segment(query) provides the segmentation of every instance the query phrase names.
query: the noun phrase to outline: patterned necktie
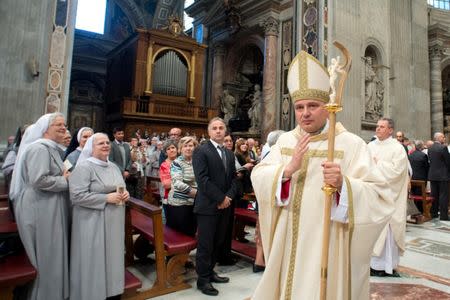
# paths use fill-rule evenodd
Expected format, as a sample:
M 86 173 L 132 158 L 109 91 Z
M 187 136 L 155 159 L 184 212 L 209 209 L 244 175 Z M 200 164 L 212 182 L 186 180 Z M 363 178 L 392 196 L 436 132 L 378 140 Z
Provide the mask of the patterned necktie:
M 219 145 L 216 147 L 220 150 L 221 154 L 222 163 L 223 163 L 225 170 L 227 170 L 226 155 L 226 154 L 225 150 L 223 146 L 219 146 Z

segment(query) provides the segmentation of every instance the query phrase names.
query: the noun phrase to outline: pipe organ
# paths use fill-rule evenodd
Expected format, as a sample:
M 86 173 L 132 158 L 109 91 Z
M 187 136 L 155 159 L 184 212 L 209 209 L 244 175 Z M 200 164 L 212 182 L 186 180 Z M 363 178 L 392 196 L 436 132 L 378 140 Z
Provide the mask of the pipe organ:
M 188 72 L 187 63 L 184 58 L 180 58 L 176 51 L 172 50 L 166 50 L 161 56 L 156 58 L 153 69 L 153 93 L 164 95 L 185 97 L 187 94 L 187 88 Z

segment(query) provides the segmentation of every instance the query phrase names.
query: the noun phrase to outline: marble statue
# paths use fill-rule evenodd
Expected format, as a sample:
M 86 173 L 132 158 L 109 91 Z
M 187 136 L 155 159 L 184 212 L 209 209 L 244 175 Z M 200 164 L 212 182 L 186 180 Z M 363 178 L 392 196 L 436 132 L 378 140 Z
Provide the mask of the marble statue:
M 260 128 L 261 114 L 261 104 L 262 94 L 260 89 L 260 85 L 256 84 L 255 83 L 254 89 L 254 93 L 248 98 L 251 100 L 252 104 L 248 112 L 248 116 L 251 121 L 251 126 L 249 130 L 251 132 L 258 132 Z
M 373 120 L 375 121 L 381 117 L 383 113 L 384 84 L 378 77 L 376 73 L 375 69 L 372 63 L 372 57 L 365 57 L 365 111 L 365 115 L 366 119 Z
M 336 103 L 336 86 L 339 73 L 340 74 L 342 74 L 343 70 L 341 65 L 339 64 L 340 62 L 340 56 L 335 57 L 337 58 L 333 58 L 332 57 L 330 66 L 328 68 L 328 72 L 330 76 L 330 85 L 331 89 L 330 98 L 330 103 Z
M 227 125 L 229 121 L 235 115 L 236 101 L 235 97 L 230 94 L 228 90 L 224 90 L 223 92 L 223 96 L 221 98 L 221 110 L 224 115 L 224 120 Z

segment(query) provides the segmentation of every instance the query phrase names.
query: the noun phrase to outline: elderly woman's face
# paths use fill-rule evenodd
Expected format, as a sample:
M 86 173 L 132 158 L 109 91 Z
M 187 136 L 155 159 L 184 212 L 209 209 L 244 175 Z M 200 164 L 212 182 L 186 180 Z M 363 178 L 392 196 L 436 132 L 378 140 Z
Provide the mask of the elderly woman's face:
M 81 133 L 79 145 L 81 148 L 85 148 L 84 147 L 88 138 L 93 135 L 93 132 L 90 130 L 85 130 Z
M 46 132 L 47 138 L 48 138 L 56 142 L 61 144 L 64 142 L 64 138 L 66 134 L 65 120 L 63 117 L 57 116 L 53 121 L 48 128 Z
M 166 154 L 169 159 L 172 160 L 176 159 L 177 155 L 177 149 L 174 145 L 170 145 L 166 150 Z
M 107 136 L 101 135 L 97 137 L 96 137 L 94 141 L 93 142 L 93 151 L 92 156 L 98 159 L 105 161 L 107 161 L 110 151 L 110 142 Z
M 188 158 L 188 159 L 192 157 L 193 151 L 195 147 L 194 143 L 193 142 L 189 142 L 187 143 L 186 143 L 182 146 L 181 153 L 184 156 L 182 157 Z

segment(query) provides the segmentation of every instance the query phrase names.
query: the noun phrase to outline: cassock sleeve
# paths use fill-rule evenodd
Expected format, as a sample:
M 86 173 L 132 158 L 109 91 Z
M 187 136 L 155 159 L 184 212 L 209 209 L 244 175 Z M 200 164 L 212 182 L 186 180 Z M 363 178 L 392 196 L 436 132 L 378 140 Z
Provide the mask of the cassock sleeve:
M 258 164 L 254 168 L 251 173 L 251 179 L 257 201 L 258 201 L 259 213 L 258 217 L 259 219 L 261 237 L 265 256 L 266 258 L 270 256 L 273 234 L 273 230 L 276 225 L 276 220 L 279 212 L 287 206 L 277 206 L 277 193 L 279 198 L 281 194 L 281 184 L 284 165 L 283 165 L 280 147 L 278 145 L 274 145 L 268 155 Z M 287 199 L 285 203 L 289 204 L 289 199 Z
M 347 185 L 347 190 L 346 194 L 348 198 L 349 214 L 350 221 L 355 224 L 385 224 L 386 220 L 391 216 L 394 210 L 394 201 L 392 196 L 393 190 L 396 188 L 374 163 L 367 146 L 364 141 L 360 140 L 354 147 L 356 149 L 343 171 L 344 179 Z M 402 166 L 404 171 L 405 165 Z
M 43 191 L 58 192 L 64 191 L 68 189 L 68 183 L 66 179 L 62 174 L 58 175 L 50 175 L 50 169 L 52 162 L 52 158 L 50 153 L 47 147 L 43 146 L 39 146 L 32 149 L 32 151 L 28 151 L 27 160 L 27 170 L 30 182 L 32 186 Z
M 394 194 L 391 195 L 390 198 L 397 199 L 400 192 L 403 187 L 403 183 L 405 174 L 405 168 L 409 170 L 409 162 L 406 154 L 404 150 L 400 147 L 390 147 L 389 151 L 392 151 L 391 159 L 388 160 L 384 159 L 378 159 L 376 163 L 377 168 L 379 172 L 383 175 L 387 182 L 389 182 L 389 187 Z

